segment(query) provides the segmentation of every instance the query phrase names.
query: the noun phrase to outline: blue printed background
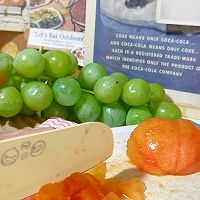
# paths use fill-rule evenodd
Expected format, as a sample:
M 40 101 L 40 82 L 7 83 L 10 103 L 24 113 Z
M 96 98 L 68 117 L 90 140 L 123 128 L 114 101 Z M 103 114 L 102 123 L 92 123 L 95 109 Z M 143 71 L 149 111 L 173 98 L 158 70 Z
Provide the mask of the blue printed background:
M 195 68 L 200 66 L 200 34 L 187 35 L 181 34 L 170 34 L 165 31 L 165 25 L 158 26 L 157 24 L 151 25 L 147 27 L 136 26 L 124 24 L 111 19 L 100 13 L 100 0 L 97 0 L 96 25 L 95 36 L 94 57 L 94 61 L 103 64 L 106 68 L 109 74 L 110 73 L 118 71 L 122 72 L 126 74 L 131 78 L 142 78 L 150 82 L 158 82 L 166 88 L 175 90 L 200 94 L 200 71 L 192 70 L 179 69 L 170 67 L 166 68 L 159 65 L 157 66 L 152 66 L 152 68 L 172 70 L 181 72 L 184 74 L 181 76 L 173 76 L 165 75 L 157 73 L 148 73 L 144 71 L 134 71 L 130 69 L 122 69 L 122 64 L 128 64 L 121 61 L 106 60 L 106 55 L 115 55 L 116 53 L 111 53 L 111 49 L 114 47 L 110 45 L 110 40 L 116 40 L 115 33 L 121 33 L 139 35 L 144 35 L 155 36 L 160 38 L 164 36 L 165 37 L 178 39 L 189 40 L 191 44 L 185 44 L 184 46 L 179 44 L 155 43 L 161 45 L 169 45 L 173 47 L 179 47 L 190 48 L 195 49 L 196 54 L 187 54 L 179 52 L 177 53 L 173 53 L 182 56 L 186 56 L 195 57 L 198 61 L 194 63 L 186 61 L 173 61 L 173 62 L 181 64 L 193 65 Z M 151 58 L 152 60 L 157 61 L 164 61 L 168 62 L 169 60 L 162 58 Z M 126 38 L 128 39 L 117 39 L 119 42 L 124 41 L 129 42 L 133 42 L 133 40 Z M 140 39 L 139 43 L 149 44 L 154 42 L 145 40 L 141 41 Z M 147 60 L 147 57 L 132 55 L 132 57 L 137 58 L 142 58 Z M 120 46 L 120 49 L 126 49 L 133 50 L 133 47 L 124 47 Z M 145 51 L 145 49 L 134 47 L 134 51 L 139 50 Z M 147 64 L 138 64 L 138 65 L 143 67 L 147 67 Z M 149 50 L 148 48 L 148 52 L 152 51 L 157 53 L 159 51 Z M 162 54 L 166 53 L 170 53 L 162 51 Z M 117 56 L 121 56 L 118 53 Z M 130 65 L 133 65 L 131 62 Z M 135 62 L 134 65 L 137 65 Z

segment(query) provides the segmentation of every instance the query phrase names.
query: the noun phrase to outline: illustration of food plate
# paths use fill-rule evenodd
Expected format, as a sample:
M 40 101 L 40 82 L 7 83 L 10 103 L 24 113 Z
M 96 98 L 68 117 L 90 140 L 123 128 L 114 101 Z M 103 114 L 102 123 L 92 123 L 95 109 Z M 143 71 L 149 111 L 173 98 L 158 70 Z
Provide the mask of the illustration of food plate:
M 30 3 L 30 9 L 36 8 L 47 5 L 48 4 L 52 2 L 52 0 L 31 0 Z
M 25 5 L 27 1 L 23 0 L 0 0 L 0 5 L 3 6 L 17 6 L 21 7 L 25 6 Z
M 155 21 L 156 15 L 156 2 L 155 0 L 141 1 L 134 1 L 130 0 L 125 1 L 119 0 L 108 0 L 110 1 L 105 0 L 101 0 L 100 3 L 100 12 L 104 15 L 116 21 L 122 22 L 122 23 L 134 25 L 141 21 Z
M 82 66 L 83 66 L 84 62 L 84 47 L 77 47 L 75 48 L 71 51 L 76 57 L 77 57 L 79 65 Z
M 30 27 L 33 28 L 50 29 L 56 29 L 60 27 L 63 23 L 64 22 L 63 17 L 59 11 L 53 8 L 36 8 L 38 9 L 30 10 Z
M 77 1 L 78 0 L 57 0 L 57 1 L 62 7 L 69 8 L 73 3 Z

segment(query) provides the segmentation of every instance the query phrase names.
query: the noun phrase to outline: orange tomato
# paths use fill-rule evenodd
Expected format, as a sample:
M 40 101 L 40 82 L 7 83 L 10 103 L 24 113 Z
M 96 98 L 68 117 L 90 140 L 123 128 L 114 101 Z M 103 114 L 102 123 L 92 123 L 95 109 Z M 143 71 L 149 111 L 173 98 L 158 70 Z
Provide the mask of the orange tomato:
M 70 197 L 66 192 L 66 188 L 64 182 L 60 182 L 56 183 L 50 184 L 52 183 L 50 183 L 43 186 L 38 193 L 38 194 L 35 195 L 35 200 L 62 200 L 68 198 L 66 197 Z
M 103 185 L 103 184 L 105 180 L 107 169 L 106 162 L 103 162 L 101 163 L 95 167 L 89 170 L 88 169 L 88 173 L 92 175 L 97 178 L 101 185 Z
M 102 200 L 120 200 L 122 199 L 118 197 L 114 192 L 111 192 L 107 194 Z
M 61 182 L 51 184 L 47 184 L 42 187 L 39 192 L 35 196 L 35 200 L 63 200 L 67 199 L 72 200 L 101 200 L 105 195 L 103 190 L 100 184 L 96 178 L 90 174 L 84 173 L 73 173 L 73 174 L 65 179 Z
M 91 186 L 89 186 L 83 189 L 72 198 L 72 200 L 100 200 L 102 199 L 99 195 L 95 188 Z
M 130 159 L 138 168 L 147 173 L 157 175 L 185 175 L 194 173 L 200 171 L 200 131 L 190 120 L 180 119 L 176 120 L 172 120 L 161 118 L 153 118 L 143 122 L 134 130 L 129 139 L 127 145 L 127 154 Z

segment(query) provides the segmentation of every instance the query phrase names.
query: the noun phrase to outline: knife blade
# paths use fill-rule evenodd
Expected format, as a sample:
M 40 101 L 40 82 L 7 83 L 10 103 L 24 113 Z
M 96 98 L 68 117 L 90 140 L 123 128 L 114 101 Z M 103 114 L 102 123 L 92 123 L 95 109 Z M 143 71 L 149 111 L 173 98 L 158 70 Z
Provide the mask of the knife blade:
M 47 183 L 56 182 L 62 180 L 74 172 L 83 172 L 95 166 L 108 158 L 112 155 L 113 147 L 113 138 L 112 129 L 103 123 L 97 122 L 89 122 L 61 129 L 41 132 L 4 140 L 0 141 L 0 199 L 19 200 L 36 193 L 39 191 L 40 187 Z

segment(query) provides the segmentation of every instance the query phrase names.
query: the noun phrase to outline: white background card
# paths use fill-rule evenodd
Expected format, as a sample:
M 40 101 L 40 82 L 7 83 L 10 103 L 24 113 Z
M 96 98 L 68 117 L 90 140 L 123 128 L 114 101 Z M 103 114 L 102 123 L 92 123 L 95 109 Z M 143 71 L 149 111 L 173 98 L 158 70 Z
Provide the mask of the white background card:
M 157 0 L 157 15 L 156 20 L 158 23 L 171 24 L 187 25 L 196 26 L 200 26 L 200 1 L 198 0 Z

